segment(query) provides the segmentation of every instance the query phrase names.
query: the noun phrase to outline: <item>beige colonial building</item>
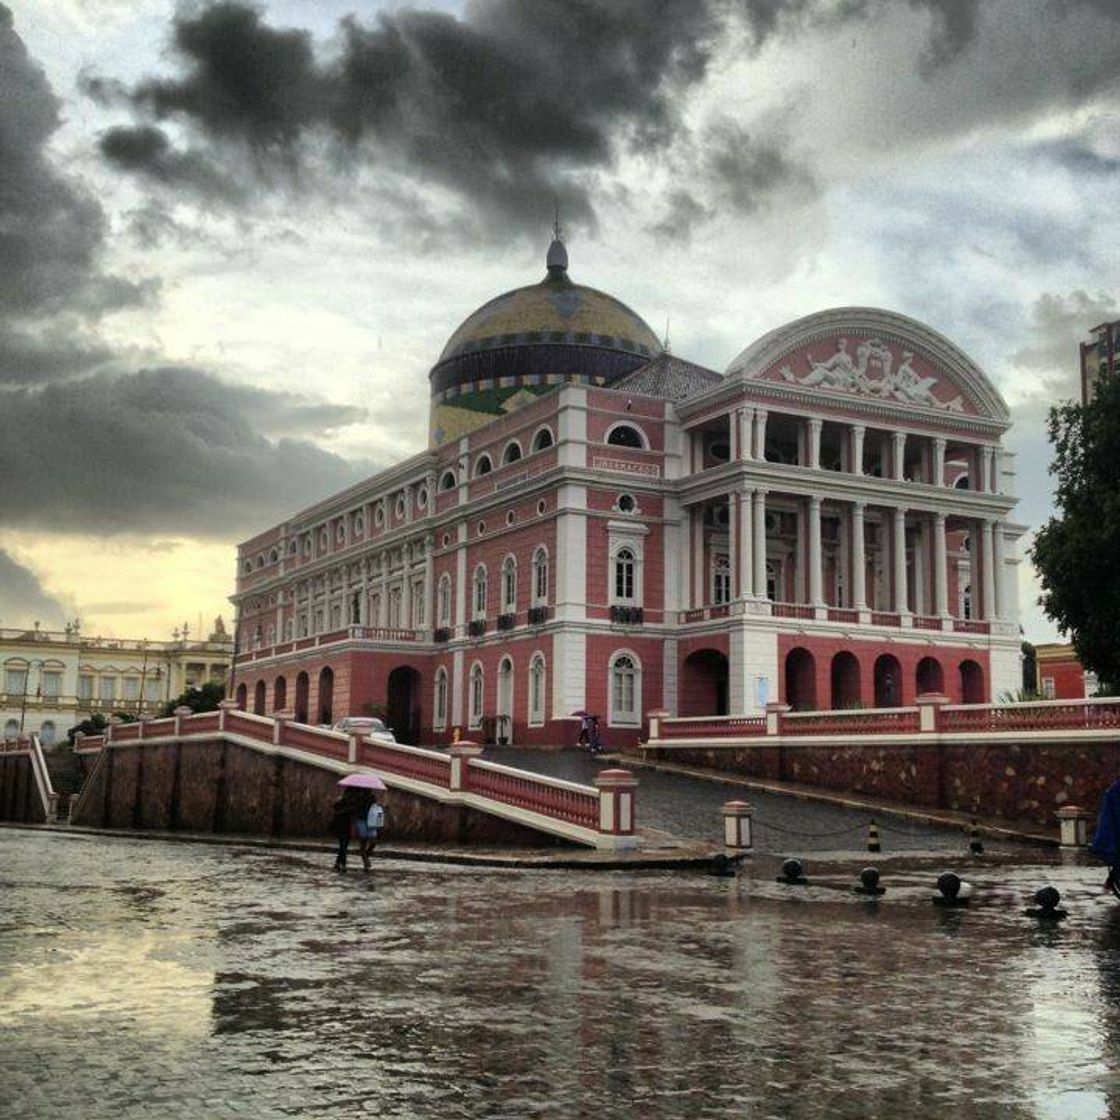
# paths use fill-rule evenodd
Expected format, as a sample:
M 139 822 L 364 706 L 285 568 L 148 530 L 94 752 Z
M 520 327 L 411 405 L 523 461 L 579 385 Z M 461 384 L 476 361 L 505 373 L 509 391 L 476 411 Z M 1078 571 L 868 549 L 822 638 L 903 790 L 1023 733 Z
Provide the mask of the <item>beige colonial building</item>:
M 37 734 L 46 745 L 65 735 L 66 730 L 97 712 L 154 713 L 158 708 L 190 687 L 227 679 L 234 645 L 221 619 L 216 619 L 213 631 L 203 640 L 194 637 L 186 624 L 174 631 L 171 640 L 111 639 L 83 635 L 76 624 L 59 631 L 0 628 L 0 738 Z

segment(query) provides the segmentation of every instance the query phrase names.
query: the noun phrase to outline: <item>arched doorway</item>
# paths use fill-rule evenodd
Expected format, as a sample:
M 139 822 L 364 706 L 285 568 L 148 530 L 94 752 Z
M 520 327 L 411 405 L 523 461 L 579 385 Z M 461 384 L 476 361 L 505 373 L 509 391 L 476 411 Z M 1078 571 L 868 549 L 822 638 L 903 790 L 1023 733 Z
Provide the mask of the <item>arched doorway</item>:
M 967 704 L 978 704 L 985 703 L 983 670 L 979 664 L 973 660 L 969 659 L 961 662 L 959 667 L 961 694 L 961 702 Z
M 830 684 L 831 708 L 835 710 L 840 709 L 850 709 L 858 707 L 862 703 L 861 686 L 861 674 L 859 661 L 851 651 L 842 651 L 834 655 L 831 663 Z
M 419 737 L 420 711 L 420 675 L 413 667 L 401 666 L 394 669 L 389 675 L 387 685 L 386 715 L 388 724 L 395 734 L 398 741 L 407 744 L 415 744 Z
M 902 702 L 902 678 L 900 662 L 893 654 L 883 654 L 875 661 L 874 672 L 875 706 L 881 708 L 900 706 Z
M 246 710 L 247 704 L 247 686 L 244 682 L 237 686 L 235 696 L 237 708 L 242 711 Z
M 275 680 L 274 684 L 273 707 L 274 711 L 282 711 L 286 706 L 286 693 L 287 689 L 286 678 L 283 676 L 278 676 Z
M 940 662 L 935 658 L 926 656 L 922 658 L 917 664 L 915 680 L 917 694 L 930 693 L 942 694 L 944 690 L 944 674 Z
M 259 715 L 265 714 L 266 694 L 266 686 L 264 680 L 259 680 L 255 686 L 254 692 L 253 713 Z
M 496 729 L 498 745 L 510 745 L 513 741 L 513 696 L 514 692 L 513 675 L 513 663 L 510 657 L 506 656 L 501 659 L 498 667 L 496 709 L 497 722 Z
M 330 725 L 333 721 L 333 693 L 334 677 L 333 670 L 329 665 L 320 670 L 318 685 L 318 703 L 319 723 Z
M 679 715 L 693 717 L 729 714 L 729 660 L 722 652 L 712 649 L 701 649 L 693 652 L 682 662 L 679 697 Z
M 294 721 L 301 723 L 307 723 L 308 717 L 309 689 L 309 677 L 306 671 L 301 671 L 298 675 L 296 681 L 294 712 Z
M 791 650 L 787 655 L 785 663 L 785 701 L 794 711 L 811 711 L 817 708 L 816 694 L 815 660 L 811 652 L 801 646 Z

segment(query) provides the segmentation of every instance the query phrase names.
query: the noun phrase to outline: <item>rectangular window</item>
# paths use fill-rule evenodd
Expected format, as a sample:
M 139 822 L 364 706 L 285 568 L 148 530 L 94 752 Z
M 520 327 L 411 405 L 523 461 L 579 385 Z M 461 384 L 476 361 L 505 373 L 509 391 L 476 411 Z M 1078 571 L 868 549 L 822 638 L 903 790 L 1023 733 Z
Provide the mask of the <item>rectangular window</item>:
M 43 673 L 41 690 L 43 696 L 55 698 L 61 696 L 62 686 L 62 672 L 58 671 L 47 671 Z
M 99 698 L 103 701 L 113 701 L 116 697 L 117 679 L 112 676 L 104 676 L 100 678 L 99 687 Z
M 79 699 L 88 700 L 92 699 L 94 695 L 94 679 L 93 675 L 83 674 L 78 677 L 78 688 L 77 695 Z
M 140 693 L 140 682 L 139 678 L 133 677 L 125 677 L 123 680 L 122 697 L 126 700 L 135 700 L 139 699 Z
M 144 699 L 150 702 L 154 702 L 160 700 L 160 679 L 150 677 L 145 681 L 144 688 Z
M 7 669 L 5 672 L 5 693 L 20 695 L 24 693 L 27 677 L 27 669 Z
M 1043 677 L 1043 694 L 1046 699 L 1054 699 L 1056 695 L 1055 681 L 1053 677 Z

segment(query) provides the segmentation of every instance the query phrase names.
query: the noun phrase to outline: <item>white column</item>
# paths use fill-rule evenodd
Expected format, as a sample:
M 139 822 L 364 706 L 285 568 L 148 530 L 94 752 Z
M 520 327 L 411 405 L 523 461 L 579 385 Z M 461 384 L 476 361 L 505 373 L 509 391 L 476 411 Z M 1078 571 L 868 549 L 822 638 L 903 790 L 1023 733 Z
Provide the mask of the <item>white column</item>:
M 762 489 L 755 490 L 753 513 L 753 542 L 754 594 L 759 599 L 766 598 L 766 491 Z
M 692 564 L 693 588 L 692 607 L 697 608 L 702 607 L 706 601 L 705 590 L 706 574 L 704 560 L 704 506 L 693 506 L 692 511 L 693 532 L 692 539 Z
M 985 492 L 996 492 L 997 489 L 995 477 L 995 448 L 987 445 L 983 450 L 983 483 L 981 489 Z
M 993 570 L 995 617 L 999 619 L 1007 618 L 1009 614 L 1006 598 L 1007 586 L 1006 581 L 1004 545 L 1005 541 L 1002 522 L 995 522 L 993 528 Z
M 893 512 L 894 520 L 893 548 L 895 593 L 894 602 L 895 611 L 900 614 L 908 613 L 905 523 L 905 508 L 896 507 Z
M 401 629 L 410 630 L 412 626 L 412 576 L 411 559 L 405 562 L 403 572 L 401 614 Z M 405 555 L 408 555 L 409 546 L 405 545 Z
M 994 557 L 993 522 L 985 519 L 982 523 L 983 577 L 983 617 L 990 620 L 996 617 L 994 565 Z
M 863 474 L 863 454 L 865 427 L 860 424 L 853 424 L 850 429 L 850 447 L 851 453 L 850 472 L 858 476 Z
M 926 600 L 926 551 L 929 546 L 929 540 L 924 520 L 916 526 L 913 576 L 914 580 L 914 612 L 919 615 L 925 615 L 929 613 Z
M 933 442 L 932 484 L 941 487 L 945 486 L 945 457 L 947 441 L 944 437 L 934 437 Z
M 809 567 L 809 601 L 815 607 L 823 605 L 821 526 L 821 498 L 814 496 L 809 499 L 808 520 L 809 553 L 808 557 Z
M 729 461 L 734 462 L 740 458 L 739 441 L 740 431 L 739 414 L 739 410 L 732 410 L 728 415 L 729 451 Z
M 893 454 L 892 475 L 895 480 L 904 480 L 904 468 L 906 437 L 906 432 L 894 431 L 892 435 Z
M 760 461 L 765 460 L 765 452 L 766 430 L 767 413 L 765 409 L 757 408 L 755 412 L 754 435 L 754 457 Z
M 688 610 L 691 605 L 692 582 L 691 569 L 692 547 L 692 508 L 682 506 L 680 514 L 680 528 L 677 536 L 679 565 L 679 591 L 677 609 L 682 612 Z
M 388 627 L 389 593 L 389 556 L 388 552 L 383 552 L 381 558 L 381 594 L 379 612 L 379 617 L 376 624 L 380 629 Z
M 741 512 L 737 494 L 733 491 L 727 495 L 728 513 L 728 555 L 730 586 L 729 591 L 729 598 L 733 600 L 738 597 L 739 569 L 738 544 L 738 523 Z
M 946 528 L 946 514 L 936 513 L 934 519 L 934 553 L 933 558 L 934 610 L 937 615 L 944 618 L 949 616 L 948 602 Z
M 753 447 L 753 430 L 754 408 L 743 408 L 738 410 L 739 438 L 739 459 L 750 459 L 754 458 Z
M 866 591 L 865 524 L 865 503 L 857 501 L 852 503 L 851 520 L 852 560 L 852 603 L 856 610 L 867 610 Z
M 738 533 L 738 597 L 749 598 L 755 594 L 753 576 L 753 491 L 749 489 L 740 489 L 739 496 L 737 529 Z
M 820 418 L 810 418 L 807 423 L 808 457 L 808 467 L 819 470 L 820 464 L 820 447 L 823 422 Z

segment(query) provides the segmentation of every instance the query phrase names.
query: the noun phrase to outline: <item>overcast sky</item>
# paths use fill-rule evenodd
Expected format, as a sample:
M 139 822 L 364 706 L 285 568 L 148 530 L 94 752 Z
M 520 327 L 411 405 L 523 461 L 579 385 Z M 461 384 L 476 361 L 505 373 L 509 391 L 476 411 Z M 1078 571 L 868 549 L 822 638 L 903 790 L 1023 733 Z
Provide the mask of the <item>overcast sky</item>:
M 833 305 L 877 305 L 914 316 L 946 334 L 985 367 L 1012 407 L 1022 523 L 1036 527 L 1051 509 L 1044 420 L 1050 402 L 1077 394 L 1077 344 L 1090 327 L 1116 314 L 1120 227 L 1120 2 L 1104 0 L 485 0 L 412 6 L 318 0 L 176 4 L 158 0 L 40 0 L 0 9 L 0 626 L 81 616 L 86 633 L 166 638 L 174 625 L 229 612 L 234 543 L 308 503 L 425 446 L 428 371 L 455 325 L 490 296 L 540 278 L 556 198 L 562 205 L 574 278 L 621 297 L 661 332 L 670 318 L 673 351 L 719 370 L 763 331 Z M 1027 636 L 1050 639 L 1028 563 L 1020 589 Z

